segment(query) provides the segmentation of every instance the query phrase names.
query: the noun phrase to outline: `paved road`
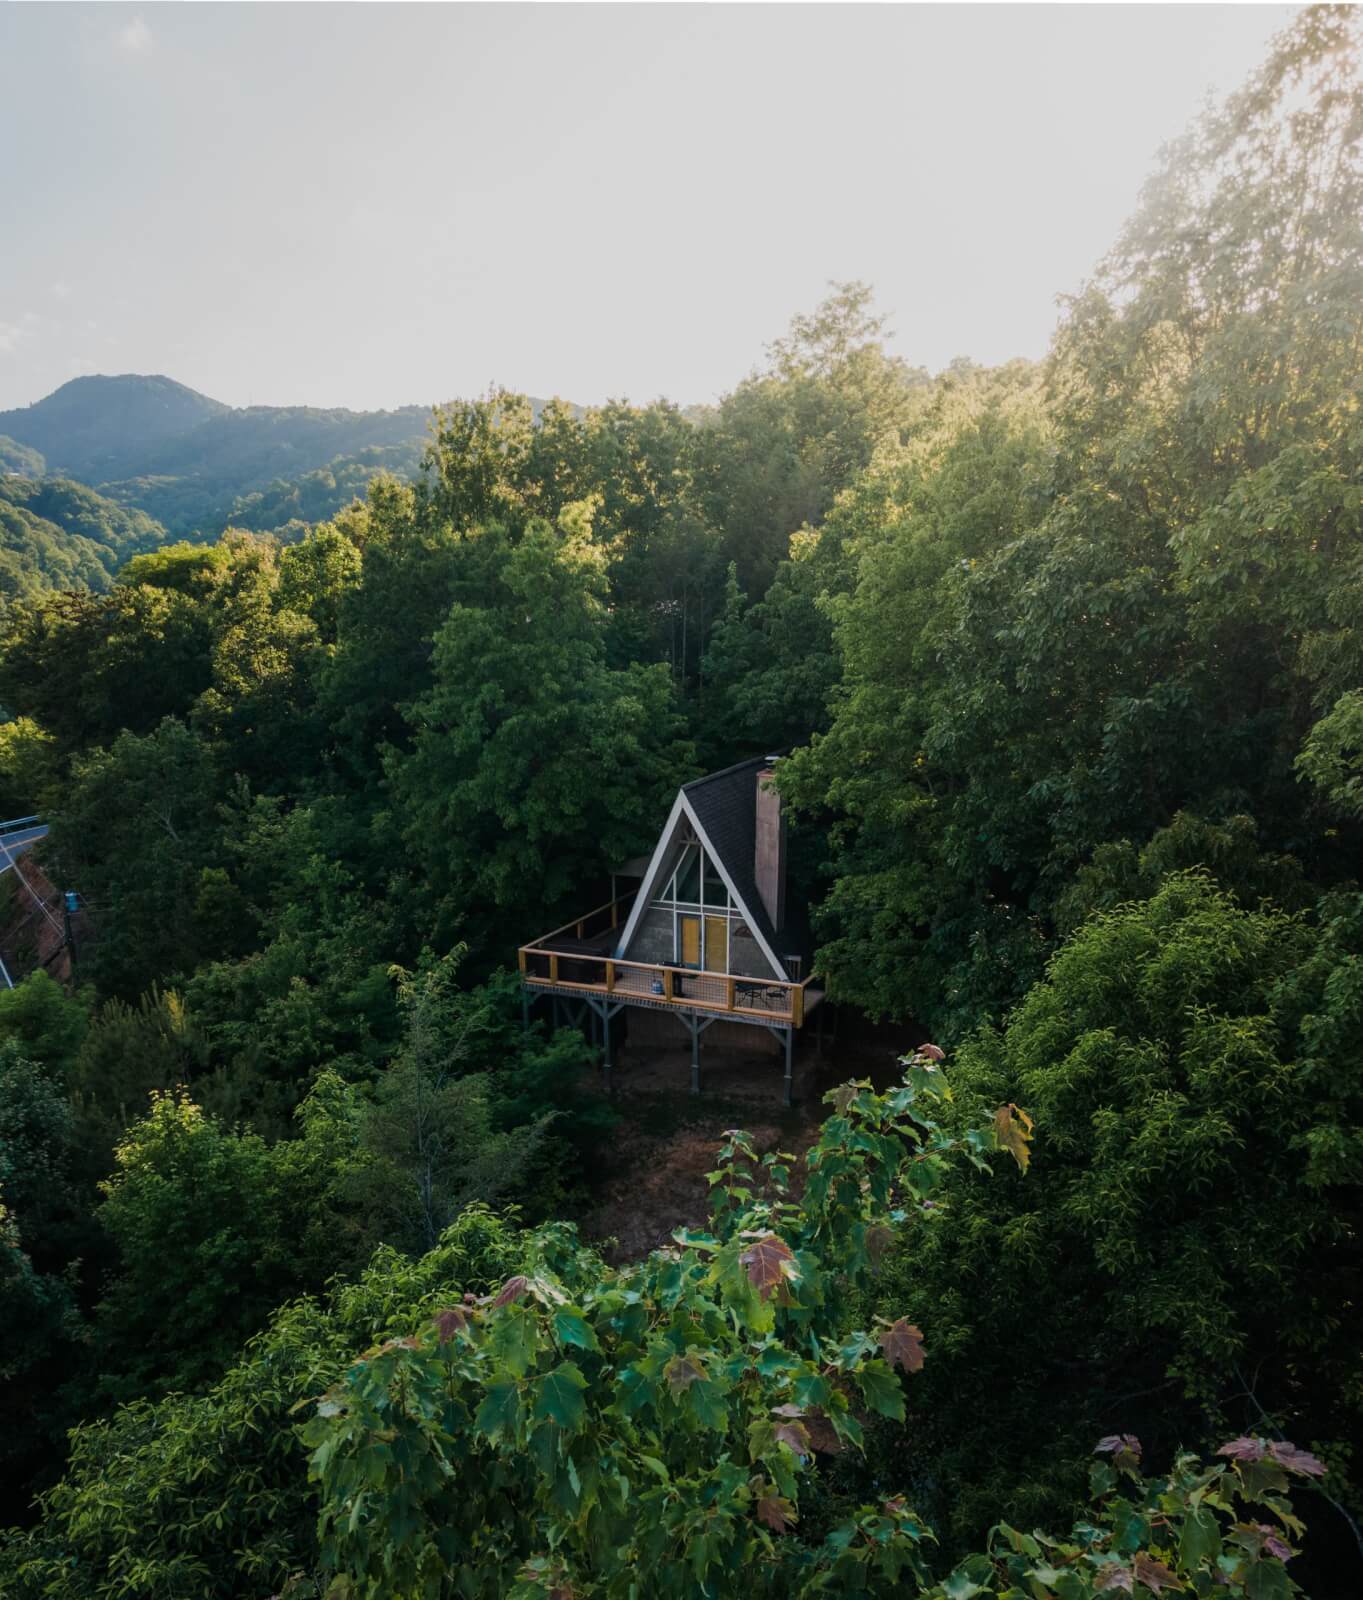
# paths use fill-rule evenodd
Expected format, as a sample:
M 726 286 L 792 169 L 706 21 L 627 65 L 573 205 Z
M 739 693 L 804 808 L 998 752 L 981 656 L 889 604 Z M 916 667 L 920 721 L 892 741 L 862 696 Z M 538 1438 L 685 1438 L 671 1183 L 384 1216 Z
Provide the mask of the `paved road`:
M 28 846 L 47 835 L 48 829 L 46 825 L 39 824 L 15 830 L 9 834 L 0 836 L 0 874 L 8 870 L 13 864 L 13 858 L 21 854 Z
M 38 824 L 12 830 L 9 834 L 0 834 L 0 877 L 14 866 L 16 857 L 22 854 L 33 843 L 47 835 L 47 825 Z M 4 962 L 0 959 L 0 980 L 9 989 L 14 988 L 14 982 Z M 45 913 L 51 921 L 51 913 L 44 908 Z

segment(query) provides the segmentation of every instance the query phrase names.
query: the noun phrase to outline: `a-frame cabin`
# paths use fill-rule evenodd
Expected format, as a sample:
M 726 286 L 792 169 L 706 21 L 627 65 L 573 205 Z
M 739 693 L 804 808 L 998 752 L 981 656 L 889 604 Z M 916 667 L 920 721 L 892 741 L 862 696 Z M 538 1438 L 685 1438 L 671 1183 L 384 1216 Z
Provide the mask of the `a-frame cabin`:
M 790 915 L 786 902 L 785 824 L 773 779 L 773 757 L 747 761 L 682 786 L 651 855 L 640 864 L 638 889 L 521 948 L 519 958 L 526 1001 L 545 994 L 583 1004 L 599 1024 L 608 1075 L 612 1065 L 612 1021 L 625 1006 L 674 1012 L 689 1031 L 692 1044 L 692 1089 L 699 1090 L 699 1036 L 716 1021 L 766 1027 L 784 1048 L 786 1102 L 790 1103 L 793 1036 L 823 997 L 811 986 L 800 931 L 804 918 Z

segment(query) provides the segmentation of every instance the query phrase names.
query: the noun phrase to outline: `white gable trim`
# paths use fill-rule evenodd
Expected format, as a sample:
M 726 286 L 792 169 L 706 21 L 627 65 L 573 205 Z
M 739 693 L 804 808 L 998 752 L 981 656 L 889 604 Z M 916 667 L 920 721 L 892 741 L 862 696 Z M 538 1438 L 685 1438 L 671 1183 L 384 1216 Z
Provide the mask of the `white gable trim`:
M 661 877 L 670 860 L 682 819 L 689 822 L 697 838 L 725 885 L 734 905 L 741 913 L 753 938 L 770 964 L 773 975 L 785 982 L 788 977 L 784 966 L 768 943 L 745 901 L 739 893 L 720 855 L 713 846 L 683 790 L 679 790 L 667 823 L 660 837 L 637 895 L 636 900 L 614 953 L 617 959 L 624 959 L 638 926 L 654 897 Z
M 651 857 L 647 869 L 636 894 L 635 902 L 614 951 L 615 958 L 623 959 L 641 921 L 658 888 L 659 881 L 668 862 L 684 812 L 684 797 L 680 789 L 670 815 Z

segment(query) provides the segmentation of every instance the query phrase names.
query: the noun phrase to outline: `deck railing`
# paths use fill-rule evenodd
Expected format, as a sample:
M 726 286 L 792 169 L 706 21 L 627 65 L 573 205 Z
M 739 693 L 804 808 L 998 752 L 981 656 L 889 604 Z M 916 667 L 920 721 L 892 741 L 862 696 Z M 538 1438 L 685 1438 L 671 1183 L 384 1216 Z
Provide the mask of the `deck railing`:
M 559 927 L 522 948 L 531 951 L 546 948 L 555 941 L 575 938 L 579 940 L 595 938 L 609 930 L 613 931 L 623 927 L 628 919 L 630 909 L 636 893 L 632 891 L 626 895 L 608 902 Z
M 801 982 L 711 972 L 666 964 L 617 959 L 612 954 L 572 948 L 570 941 L 590 940 L 625 923 L 627 900 L 605 905 L 519 949 L 518 958 L 523 983 L 552 990 L 600 994 L 627 1002 L 724 1014 L 800 1027 L 804 1021 L 809 978 Z

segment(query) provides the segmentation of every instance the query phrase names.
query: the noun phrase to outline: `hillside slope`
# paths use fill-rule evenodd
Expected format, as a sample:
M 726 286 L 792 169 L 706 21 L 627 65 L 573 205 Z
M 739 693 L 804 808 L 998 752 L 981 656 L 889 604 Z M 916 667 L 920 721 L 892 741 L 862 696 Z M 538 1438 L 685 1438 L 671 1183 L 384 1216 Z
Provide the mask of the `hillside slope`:
M 190 431 L 114 459 L 99 491 L 124 505 L 136 506 L 163 522 L 171 532 L 215 535 L 231 520 L 238 501 L 268 490 L 278 499 L 287 500 L 286 487 L 310 474 L 329 469 L 337 480 L 355 478 L 346 465 L 373 452 L 382 452 L 382 466 L 406 476 L 416 472 L 427 437 L 428 408 L 413 406 L 390 412 L 359 412 L 301 407 L 251 407 L 210 418 Z M 354 496 L 346 492 L 313 505 L 320 517 L 330 516 Z
M 0 434 L 0 476 L 11 474 L 32 478 L 41 477 L 45 470 L 45 460 L 41 453 L 4 434 Z
M 83 484 L 58 478 L 31 479 L 12 474 L 0 477 L 0 598 L 13 599 L 32 595 L 46 589 L 87 588 L 99 593 L 108 589 L 119 566 L 130 556 L 156 547 L 166 540 L 166 529 L 141 511 L 118 505 Z

